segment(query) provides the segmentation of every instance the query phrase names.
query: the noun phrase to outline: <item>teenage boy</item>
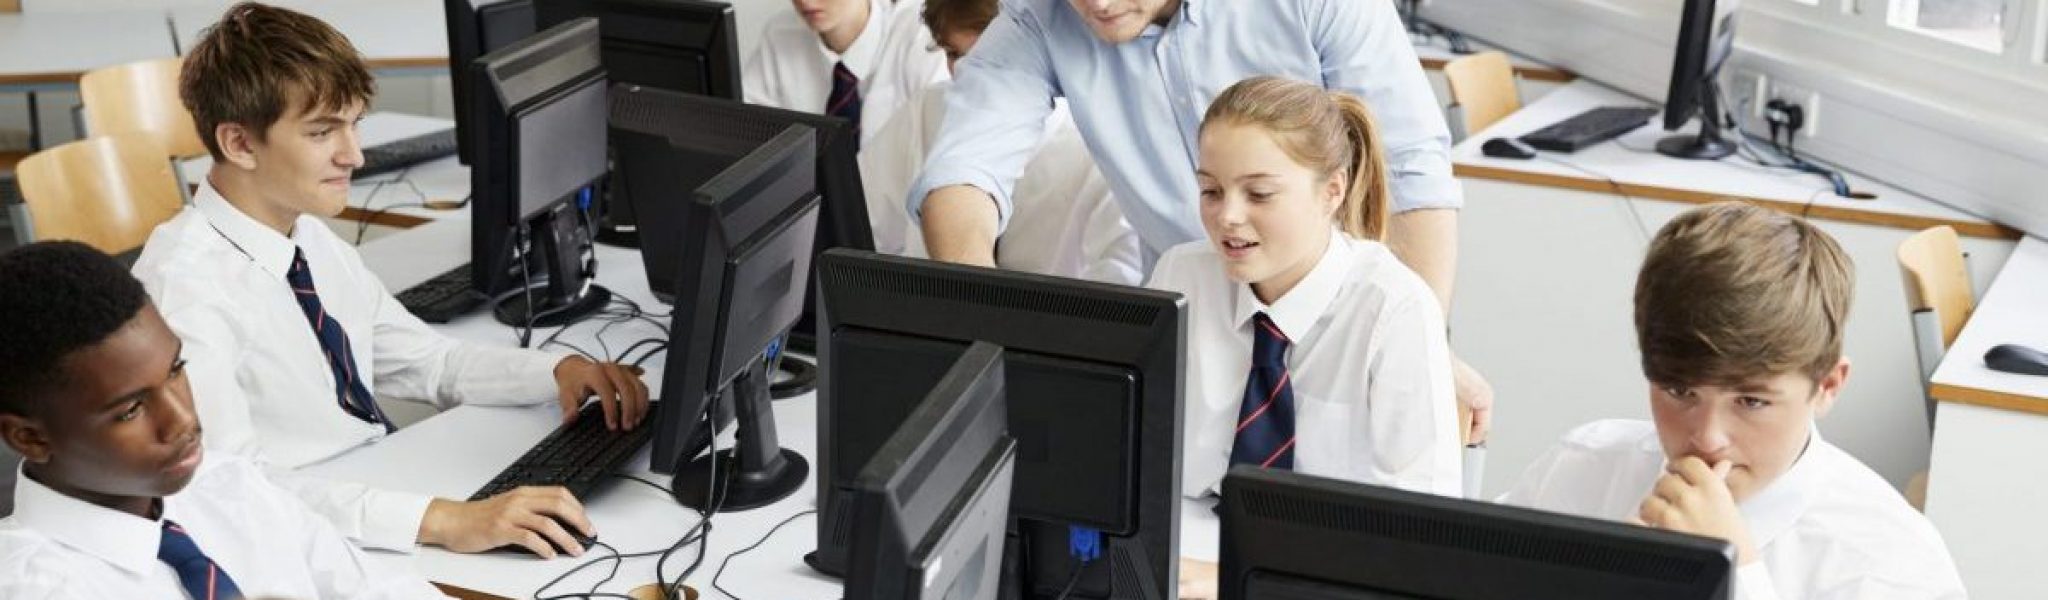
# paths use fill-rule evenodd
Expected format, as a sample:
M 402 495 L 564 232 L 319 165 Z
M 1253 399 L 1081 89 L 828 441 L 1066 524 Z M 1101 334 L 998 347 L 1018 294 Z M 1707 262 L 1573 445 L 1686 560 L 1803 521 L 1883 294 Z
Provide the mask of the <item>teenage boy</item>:
M 945 77 L 942 56 L 932 48 L 932 41 L 916 23 L 922 3 L 917 0 L 790 0 L 794 11 L 776 15 L 763 29 L 758 47 L 747 60 L 742 85 L 745 100 L 750 103 L 847 118 L 857 126 L 862 149 L 918 89 Z
M 609 427 L 632 428 L 647 414 L 646 386 L 629 369 L 570 356 L 462 343 L 436 333 L 402 307 L 351 247 L 317 218 L 337 215 L 348 203 L 351 171 L 363 163 L 356 128 L 373 93 L 373 83 L 357 52 L 340 33 L 315 18 L 285 9 L 244 2 L 235 6 L 193 46 L 184 59 L 179 91 L 215 161 L 188 208 L 153 232 L 134 268 L 174 331 L 184 340 L 210 445 L 288 471 L 381 439 L 394 428 L 378 404 L 378 397 L 418 398 L 445 407 L 457 404 L 532 404 L 557 399 L 569 420 L 589 393 L 597 394 Z M 517 543 L 547 558 L 556 554 L 544 538 L 580 555 L 565 523 L 590 532 L 575 498 L 562 488 L 525 488 L 480 501 L 464 502 L 296 476 L 278 479 L 349 536 L 371 547 L 408 551 L 418 542 L 469 553 Z
M 0 598 L 190 598 L 203 600 L 266 596 L 304 598 L 442 598 L 437 590 L 413 574 L 377 568 L 326 521 L 241 458 L 205 452 L 188 378 L 187 355 L 140 285 L 113 259 L 76 242 L 43 242 L 0 255 L 0 367 L 0 440 L 24 457 L 15 497 L 16 513 L 0 522 Z
M 1948 551 L 1932 524 L 1868 466 L 1823 439 L 1814 423 L 1834 406 L 1850 372 L 1841 346 L 1854 288 L 1853 264 L 1833 239 L 1808 222 L 1744 203 L 1725 202 L 1689 211 L 1663 227 L 1653 241 L 1636 283 L 1634 316 L 1653 421 L 1607 420 L 1580 426 L 1534 463 L 1503 502 L 1724 539 L 1736 547 L 1735 597 L 1742 600 L 1791 599 L 1963 598 L 1965 593 Z

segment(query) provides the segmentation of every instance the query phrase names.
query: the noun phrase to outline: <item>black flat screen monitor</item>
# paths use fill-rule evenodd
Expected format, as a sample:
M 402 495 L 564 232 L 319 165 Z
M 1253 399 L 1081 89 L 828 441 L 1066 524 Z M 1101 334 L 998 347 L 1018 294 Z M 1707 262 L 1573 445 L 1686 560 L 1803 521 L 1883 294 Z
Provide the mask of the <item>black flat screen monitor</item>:
M 742 99 L 742 77 L 732 8 L 728 3 L 704 0 L 536 0 L 536 21 L 543 27 L 581 17 L 598 18 L 602 35 L 603 61 L 613 81 L 672 91 L 737 100 Z M 599 240 L 611 245 L 638 248 L 641 222 L 631 203 L 618 200 L 610 189 L 604 196 Z
M 1030 597 L 1056 596 L 1080 563 L 1069 554 L 1070 528 L 1099 530 L 1103 556 L 1081 571 L 1072 598 L 1169 599 L 1176 582 L 1182 425 L 1181 384 L 1185 333 L 1184 300 L 1176 293 L 836 249 L 821 254 L 819 272 L 819 487 L 821 516 L 817 551 L 806 560 L 823 573 L 843 574 L 853 520 L 845 495 L 863 466 L 973 341 L 1004 346 L 1010 430 L 1019 447 L 1011 506 L 1020 589 Z
M 1663 126 L 1667 131 L 1678 129 L 1697 116 L 1700 123 L 1698 134 L 1666 137 L 1657 143 L 1657 150 L 1662 154 L 1682 158 L 1713 160 L 1735 153 L 1735 145 L 1722 137 L 1723 108 L 1717 81 L 1721 67 L 1732 53 L 1737 9 L 1741 0 L 1684 0 L 1663 116 Z
M 767 390 L 766 349 L 796 324 L 813 256 L 811 246 L 818 218 L 813 131 L 793 124 L 697 188 L 678 221 L 662 232 L 681 241 L 668 261 L 682 286 L 675 300 L 651 457 L 653 470 L 673 473 L 678 499 L 695 507 L 738 511 L 764 505 L 795 491 L 809 474 L 803 458 L 777 444 Z M 715 461 L 691 461 L 716 428 L 712 409 L 727 397 L 738 422 L 738 446 Z M 664 169 L 663 164 L 627 161 L 621 175 L 640 178 L 639 169 Z M 739 474 L 708 473 L 714 464 L 720 469 L 740 468 Z
M 536 33 L 533 9 L 530 0 L 444 0 L 445 16 L 449 42 L 448 59 L 459 161 L 465 165 L 471 164 L 472 151 L 467 133 L 471 82 L 467 71 L 476 58 Z
M 674 250 L 690 241 L 660 232 L 673 232 L 690 190 L 772 135 L 795 123 L 817 131 L 816 174 L 822 205 L 814 246 L 819 252 L 832 248 L 873 249 L 873 237 L 858 169 L 855 127 L 845 119 L 624 84 L 614 86 L 611 98 L 611 138 L 620 168 L 612 182 L 614 197 L 623 196 L 634 206 L 645 234 L 640 241 L 646 263 L 648 282 L 656 297 L 669 301 L 678 290 L 674 260 L 683 255 Z M 815 302 L 807 292 L 797 332 L 805 337 L 814 326 Z
M 859 473 L 851 500 L 855 512 L 854 551 L 845 587 L 847 600 L 997 600 L 1015 458 L 1015 443 L 1007 432 L 1001 347 L 977 342 L 961 357 Z
M 584 261 L 590 247 L 588 201 L 593 185 L 606 175 L 606 77 L 598 58 L 596 22 L 586 19 L 554 27 L 477 58 L 471 65 L 470 132 L 476 154 L 472 159 L 471 263 L 473 286 L 488 296 L 523 289 L 539 293 L 511 293 L 494 308 L 499 319 L 509 324 L 545 326 L 567 322 L 602 307 L 609 299 L 609 292 L 587 283 L 592 274 Z
M 1727 542 L 1619 523 L 1240 465 L 1227 474 L 1222 487 L 1221 554 L 1218 588 L 1221 600 L 1523 600 L 1531 597 L 1585 600 L 1724 600 L 1730 597 L 1733 550 Z

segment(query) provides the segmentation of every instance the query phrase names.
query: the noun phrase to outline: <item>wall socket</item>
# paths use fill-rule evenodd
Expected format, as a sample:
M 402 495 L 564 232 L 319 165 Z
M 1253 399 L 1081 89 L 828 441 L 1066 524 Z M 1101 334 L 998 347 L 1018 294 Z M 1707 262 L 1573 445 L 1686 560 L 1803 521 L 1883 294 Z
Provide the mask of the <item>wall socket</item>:
M 1799 105 L 1803 114 L 1803 122 L 1799 134 L 1803 138 L 1815 138 L 1819 132 L 1821 97 L 1819 93 L 1793 83 L 1787 82 L 1764 73 L 1744 69 L 1737 71 L 1728 83 L 1733 101 L 1739 105 L 1732 108 L 1739 114 L 1744 114 L 1762 131 L 1768 131 L 1768 125 L 1764 118 L 1767 105 L 1773 100 Z

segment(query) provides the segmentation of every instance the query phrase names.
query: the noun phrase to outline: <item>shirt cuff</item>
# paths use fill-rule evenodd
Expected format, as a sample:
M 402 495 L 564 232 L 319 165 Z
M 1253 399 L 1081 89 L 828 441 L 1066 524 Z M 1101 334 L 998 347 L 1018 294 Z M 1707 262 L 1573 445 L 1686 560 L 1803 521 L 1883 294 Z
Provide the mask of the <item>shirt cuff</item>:
M 906 209 L 912 227 L 922 227 L 921 210 L 927 196 L 936 189 L 956 185 L 967 185 L 978 189 L 989 195 L 994 200 L 998 212 L 997 235 L 1001 235 L 1006 230 L 1012 211 L 1011 201 L 994 177 L 978 169 L 937 167 L 928 169 L 918 177 L 906 199 Z
M 361 543 L 366 547 L 411 554 L 417 546 L 420 528 L 427 510 L 433 498 L 426 495 L 372 489 L 363 508 L 365 512 Z
M 1779 596 L 1773 584 L 1771 573 L 1763 561 L 1759 560 L 1748 565 L 1736 568 L 1733 574 L 1734 580 L 1735 600 L 1777 600 Z
M 1395 176 L 1389 183 L 1391 195 L 1389 204 L 1394 214 L 1415 210 L 1430 209 L 1461 209 L 1464 205 L 1462 186 L 1452 174 L 1449 162 L 1433 157 L 1410 159 L 1407 163 L 1389 169 Z

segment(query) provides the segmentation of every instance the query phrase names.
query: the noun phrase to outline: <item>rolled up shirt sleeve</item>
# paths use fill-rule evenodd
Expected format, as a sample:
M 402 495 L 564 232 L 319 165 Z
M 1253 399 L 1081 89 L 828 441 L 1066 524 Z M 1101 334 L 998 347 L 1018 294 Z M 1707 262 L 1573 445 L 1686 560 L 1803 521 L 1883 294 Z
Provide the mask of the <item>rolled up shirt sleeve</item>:
M 1317 16 L 1310 19 L 1326 88 L 1352 93 L 1365 101 L 1379 126 L 1392 195 L 1391 205 L 1395 213 L 1421 209 L 1458 209 L 1463 207 L 1462 188 L 1453 175 L 1449 154 L 1450 134 L 1439 105 L 1392 3 L 1349 0 L 1310 0 L 1305 12 Z
M 1039 145 L 1057 92 L 1039 20 L 1031 8 L 1019 2 L 1005 2 L 1000 13 L 975 45 L 974 51 L 961 61 L 947 103 L 946 113 L 937 140 L 905 202 L 912 223 L 921 223 L 921 208 L 931 190 L 954 185 L 969 185 L 990 194 L 998 209 L 998 233 L 1006 228 L 1013 209 L 1012 198 L 1013 186 Z

